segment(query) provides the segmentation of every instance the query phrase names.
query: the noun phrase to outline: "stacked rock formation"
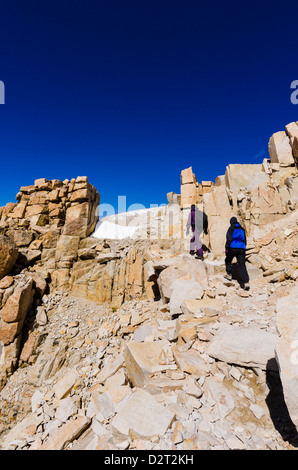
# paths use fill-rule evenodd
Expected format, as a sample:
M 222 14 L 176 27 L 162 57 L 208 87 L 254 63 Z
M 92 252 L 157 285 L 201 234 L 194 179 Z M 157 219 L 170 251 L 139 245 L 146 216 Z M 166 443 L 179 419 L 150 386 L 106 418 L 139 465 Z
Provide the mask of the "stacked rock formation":
M 85 238 L 93 232 L 98 219 L 96 213 L 99 203 L 99 195 L 97 191 L 88 181 L 87 177 L 79 177 L 75 179 L 62 181 L 57 180 L 37 179 L 33 185 L 22 187 L 16 197 L 17 203 L 8 204 L 0 210 L 0 245 L 1 249 L 0 276 L 0 340 L 3 345 L 2 353 L 5 358 L 0 379 L 1 384 L 5 383 L 8 375 L 12 373 L 16 366 L 22 347 L 22 329 L 26 318 L 31 309 L 35 310 L 48 285 L 66 284 L 69 277 L 69 270 L 76 259 L 80 240 Z M 12 271 L 13 276 L 7 276 Z
M 199 184 L 196 176 L 192 171 L 191 167 L 181 172 L 181 197 L 180 204 L 182 211 L 187 213 L 181 219 L 184 226 L 190 204 L 195 204 L 207 214 L 209 221 L 209 239 L 205 240 L 212 252 L 220 255 L 224 252 L 225 234 L 232 216 L 239 217 L 248 234 L 281 218 L 297 209 L 298 195 L 297 149 L 298 135 L 298 124 L 294 122 L 285 126 L 285 131 L 276 132 L 270 139 L 268 146 L 269 156 L 263 160 L 263 164 L 231 164 L 227 166 L 225 174 L 217 177 L 215 183 L 203 181 Z
M 192 167 L 189 167 L 181 172 L 181 196 L 180 203 L 182 208 L 189 208 L 193 204 L 198 204 L 202 202 L 203 195 L 210 192 L 215 184 L 210 181 L 203 181 L 199 184 L 195 175 L 192 171 Z

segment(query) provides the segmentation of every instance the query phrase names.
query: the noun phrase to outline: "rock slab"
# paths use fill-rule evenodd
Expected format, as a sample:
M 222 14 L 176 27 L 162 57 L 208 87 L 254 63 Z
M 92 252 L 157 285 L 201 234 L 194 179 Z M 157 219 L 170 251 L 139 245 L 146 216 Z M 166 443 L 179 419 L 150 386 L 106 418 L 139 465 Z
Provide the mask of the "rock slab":
M 276 364 L 274 360 L 275 356 L 275 349 L 278 339 L 278 335 L 273 333 L 268 332 L 257 327 L 240 327 L 233 325 L 226 325 L 222 324 L 207 351 L 210 356 L 221 361 L 246 367 L 257 367 L 263 370 L 271 369 L 276 370 Z

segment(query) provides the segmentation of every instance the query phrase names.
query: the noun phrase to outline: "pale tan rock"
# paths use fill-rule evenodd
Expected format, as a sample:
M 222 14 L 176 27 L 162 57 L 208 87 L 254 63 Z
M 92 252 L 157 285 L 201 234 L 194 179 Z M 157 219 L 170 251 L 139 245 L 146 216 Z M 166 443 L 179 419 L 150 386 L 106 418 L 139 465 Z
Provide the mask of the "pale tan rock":
M 48 284 L 47 281 L 48 277 L 48 273 L 44 272 L 45 273 L 39 272 L 28 272 L 27 276 L 32 279 L 34 284 L 35 294 L 38 298 L 42 298 L 45 293 Z
M 20 358 L 20 363 L 26 363 L 30 362 L 30 358 L 35 354 L 40 339 L 40 335 L 37 331 L 33 331 L 33 332 L 29 334 L 27 338 L 25 340 L 21 351 Z
M 227 166 L 225 176 L 225 184 L 227 188 L 231 190 L 234 194 L 238 194 L 241 189 L 250 186 L 255 186 L 254 182 L 257 178 L 258 175 L 262 175 L 262 178 L 269 179 L 262 171 L 262 164 L 231 164 Z
M 218 216 L 222 218 L 230 218 L 231 214 L 231 207 L 229 201 L 227 192 L 225 186 L 218 186 L 213 189 L 212 193 L 204 194 L 203 200 L 204 206 L 204 210 L 208 217 L 213 216 Z M 209 222 L 208 225 L 209 228 Z
M 169 304 L 169 309 L 171 314 L 173 315 L 182 313 L 182 306 L 183 302 L 187 299 L 199 299 L 203 297 L 204 291 L 203 287 L 197 282 L 192 279 L 177 279 L 171 284 L 172 291 Z
M 24 218 L 26 210 L 27 205 L 27 201 L 22 201 L 18 203 L 14 209 L 11 214 L 11 217 L 14 218 L 20 219 Z
M 7 323 L 2 320 L 1 324 L 0 335 L 0 340 L 4 345 L 8 345 L 13 342 L 17 335 L 20 329 L 19 330 L 19 325 L 17 322 L 11 323 Z
M 55 419 L 57 419 L 62 422 L 66 422 L 67 420 L 78 412 L 78 410 L 77 406 L 72 397 L 66 397 L 60 401 L 59 405 L 56 410 L 55 415 Z
M 126 263 L 127 263 L 125 279 L 126 281 L 126 299 L 137 299 L 142 297 L 143 291 L 143 260 L 141 254 L 137 251 L 135 247 L 132 247 L 129 252 L 127 258 Z
M 88 188 L 82 188 L 84 189 L 79 189 L 72 192 L 69 199 L 71 203 L 72 202 L 83 202 L 88 200 L 90 196 L 90 192 Z
M 149 341 L 142 343 L 137 343 L 132 341 L 128 343 L 124 352 L 125 363 L 130 379 L 135 386 L 143 387 L 147 383 L 149 375 L 155 372 L 166 370 L 169 368 L 168 364 L 162 364 L 162 353 L 166 345 L 166 341 Z
M 59 380 L 53 387 L 53 391 L 55 394 L 55 396 L 59 399 L 65 398 L 79 379 L 79 376 L 76 370 L 72 369 L 65 374 L 64 377 Z
M 104 391 L 103 393 L 99 393 L 98 390 L 94 390 L 91 395 L 91 401 L 96 411 L 96 415 L 98 419 L 102 422 L 107 419 L 109 419 L 113 417 L 115 413 L 114 402 L 113 397 L 110 391 Z
M 181 422 L 177 421 L 176 421 L 173 426 L 172 442 L 175 444 L 177 444 L 184 441 L 185 433 L 185 429 Z
M 30 194 L 36 190 L 35 186 L 33 185 L 29 185 L 27 186 L 23 186 L 20 188 L 20 192 L 24 193 L 25 194 Z
M 88 182 L 88 177 L 86 176 L 78 176 L 75 181 L 77 185 L 78 184 L 83 183 L 87 184 Z
M 91 421 L 89 417 L 83 416 L 78 416 L 77 418 L 69 421 L 56 431 L 54 435 L 50 437 L 40 446 L 38 450 L 62 450 L 82 433 L 89 425 Z
M 250 207 L 251 219 L 255 225 L 264 226 L 268 224 L 272 223 L 279 219 L 284 213 L 284 209 L 283 205 L 282 200 L 279 193 L 275 187 L 269 186 L 265 184 L 262 184 L 252 190 L 251 197 L 252 202 Z
M 31 218 L 31 217 L 46 213 L 47 211 L 47 205 L 37 204 L 35 205 L 27 206 L 25 216 L 27 218 Z
M 181 206 L 182 208 L 189 207 L 193 204 L 197 204 L 199 197 L 198 189 L 196 185 L 197 184 L 183 184 L 185 185 L 181 185 Z
M 194 183 L 196 182 L 196 178 L 192 170 L 192 166 L 181 171 L 181 185 L 192 183 Z
M 10 442 L 32 435 L 32 430 L 36 429 L 37 419 L 36 415 L 33 413 L 29 413 L 26 417 L 14 426 L 8 433 L 2 441 L 1 443 L 2 449 L 8 446 Z
M 28 246 L 32 241 L 34 237 L 33 233 L 31 231 L 27 230 L 8 230 L 6 234 L 10 238 L 11 238 L 16 245 L 17 247 Z
M 197 351 L 192 348 L 186 351 L 181 351 L 177 346 L 173 346 L 172 349 L 175 360 L 177 364 L 181 370 L 190 374 L 196 375 L 198 377 L 204 376 L 208 371 L 208 366 Z
M 114 360 L 110 360 L 106 363 L 104 368 L 100 370 L 96 377 L 99 383 L 103 383 L 110 377 L 118 371 L 120 367 L 124 364 L 124 356 L 122 353 L 117 355 L 117 356 Z
M 271 162 L 280 164 L 286 166 L 292 165 L 294 162 L 292 150 L 289 138 L 284 131 L 280 131 L 273 134 L 270 139 L 268 146 Z
M 55 260 L 58 266 L 62 268 L 66 268 L 71 267 L 72 263 L 77 259 L 79 244 L 79 236 L 61 235 L 58 241 L 57 246 L 55 257 Z
M 298 291 L 297 286 L 291 290 L 289 295 L 279 299 L 276 304 L 277 318 L 277 328 L 280 335 L 276 348 L 276 358 L 278 362 L 281 381 L 282 381 L 283 391 L 285 400 L 291 419 L 297 428 L 298 426 L 297 386 L 298 368 L 298 336 L 297 305 Z
M 188 314 L 194 315 L 201 312 L 208 316 L 217 315 L 223 313 L 224 307 L 224 301 L 219 298 L 206 298 L 202 299 L 187 299 L 183 301 L 182 307 L 183 313 Z
M 172 287 L 175 280 L 182 278 L 186 278 L 185 276 L 189 276 L 188 279 L 192 279 L 200 284 L 203 288 L 207 288 L 208 284 L 207 273 L 205 265 L 202 261 L 190 259 L 177 259 L 174 263 L 160 273 L 158 280 L 157 280 L 162 298 L 166 303 L 170 300 L 172 293 L 173 289 Z
M 144 439 L 149 439 L 155 436 L 163 436 L 172 423 L 175 417 L 174 413 L 169 410 L 158 402 L 153 396 L 144 390 L 138 388 L 123 404 L 119 409 L 111 424 L 113 434 L 123 436 Z
M 14 242 L 8 237 L 0 234 L 0 280 L 9 273 L 13 267 L 17 259 L 18 255 L 18 250 Z
M 40 179 L 36 179 L 34 183 L 34 186 L 41 190 L 43 189 L 47 189 L 51 186 L 51 182 L 49 181 L 45 178 L 38 178 Z
M 278 335 L 261 329 L 257 326 L 243 327 L 235 325 L 221 324 L 218 331 L 207 350 L 207 352 L 210 356 L 222 361 L 232 364 L 236 364 L 248 367 L 257 367 L 263 370 L 269 369 L 272 370 L 276 369 L 273 359 L 275 355 L 275 349 L 278 339 Z
M 32 279 L 28 279 L 24 284 L 17 287 L 12 295 L 10 296 L 5 305 L 2 309 L 0 315 L 3 320 L 8 323 L 12 323 L 17 322 L 22 325 L 28 311 L 32 303 L 33 297 L 33 293 L 32 291 L 33 287 L 33 283 Z
M 53 203 L 54 202 L 58 202 L 60 201 L 59 190 L 60 189 L 53 189 L 52 191 L 47 194 L 47 199 L 48 201 Z
M 220 383 L 211 377 L 207 377 L 206 381 L 204 385 L 216 403 L 216 410 L 218 414 L 219 419 L 223 420 L 225 417 L 231 413 L 235 407 L 235 402 L 231 394 L 226 386 Z
M 193 183 L 191 184 L 185 184 L 181 186 L 181 200 L 191 198 L 189 199 L 193 200 L 194 205 L 196 203 L 197 189 L 196 185 Z
M 84 202 L 84 203 L 72 206 L 67 209 L 66 213 L 66 217 L 64 229 L 64 235 L 77 236 L 81 238 L 85 237 L 89 234 L 88 227 L 88 223 L 90 215 L 90 206 L 88 202 Z
M 298 137 L 298 126 L 296 122 L 291 122 L 285 126 L 286 130 L 287 133 L 290 138 Z
M 6 289 L 10 287 L 14 282 L 14 278 L 11 276 L 5 276 L 0 282 L 0 289 Z
M 46 191 L 40 191 L 32 193 L 29 199 L 29 204 L 32 205 L 44 205 L 47 203 L 48 199 L 48 192 Z

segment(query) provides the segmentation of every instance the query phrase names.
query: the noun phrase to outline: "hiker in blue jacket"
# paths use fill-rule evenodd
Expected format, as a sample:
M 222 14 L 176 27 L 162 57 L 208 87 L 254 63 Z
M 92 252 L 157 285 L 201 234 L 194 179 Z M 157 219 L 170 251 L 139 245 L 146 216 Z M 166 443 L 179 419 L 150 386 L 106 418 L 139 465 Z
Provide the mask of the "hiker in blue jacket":
M 245 231 L 238 222 L 236 217 L 232 217 L 230 220 L 230 226 L 227 232 L 226 236 L 226 240 L 225 251 L 226 255 L 225 262 L 227 275 L 224 277 L 229 280 L 232 280 L 232 261 L 235 256 L 237 259 L 238 265 L 241 284 L 245 290 L 249 290 L 249 278 L 246 267 L 245 263 L 246 251 L 246 236 Z

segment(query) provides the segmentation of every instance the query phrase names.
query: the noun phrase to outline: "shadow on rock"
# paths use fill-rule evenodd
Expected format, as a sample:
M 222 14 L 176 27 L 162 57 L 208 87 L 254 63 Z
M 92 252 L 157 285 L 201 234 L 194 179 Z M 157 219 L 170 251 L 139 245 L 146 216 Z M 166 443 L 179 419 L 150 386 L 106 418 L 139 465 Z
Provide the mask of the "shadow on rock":
M 287 406 L 284 399 L 282 384 L 278 370 L 277 364 L 275 359 L 271 359 L 267 364 L 266 381 L 269 391 L 266 401 L 274 427 L 280 434 L 284 441 L 288 441 L 293 447 L 298 447 L 298 435 L 297 430 L 289 414 Z M 271 367 L 273 362 L 275 362 L 275 367 Z

